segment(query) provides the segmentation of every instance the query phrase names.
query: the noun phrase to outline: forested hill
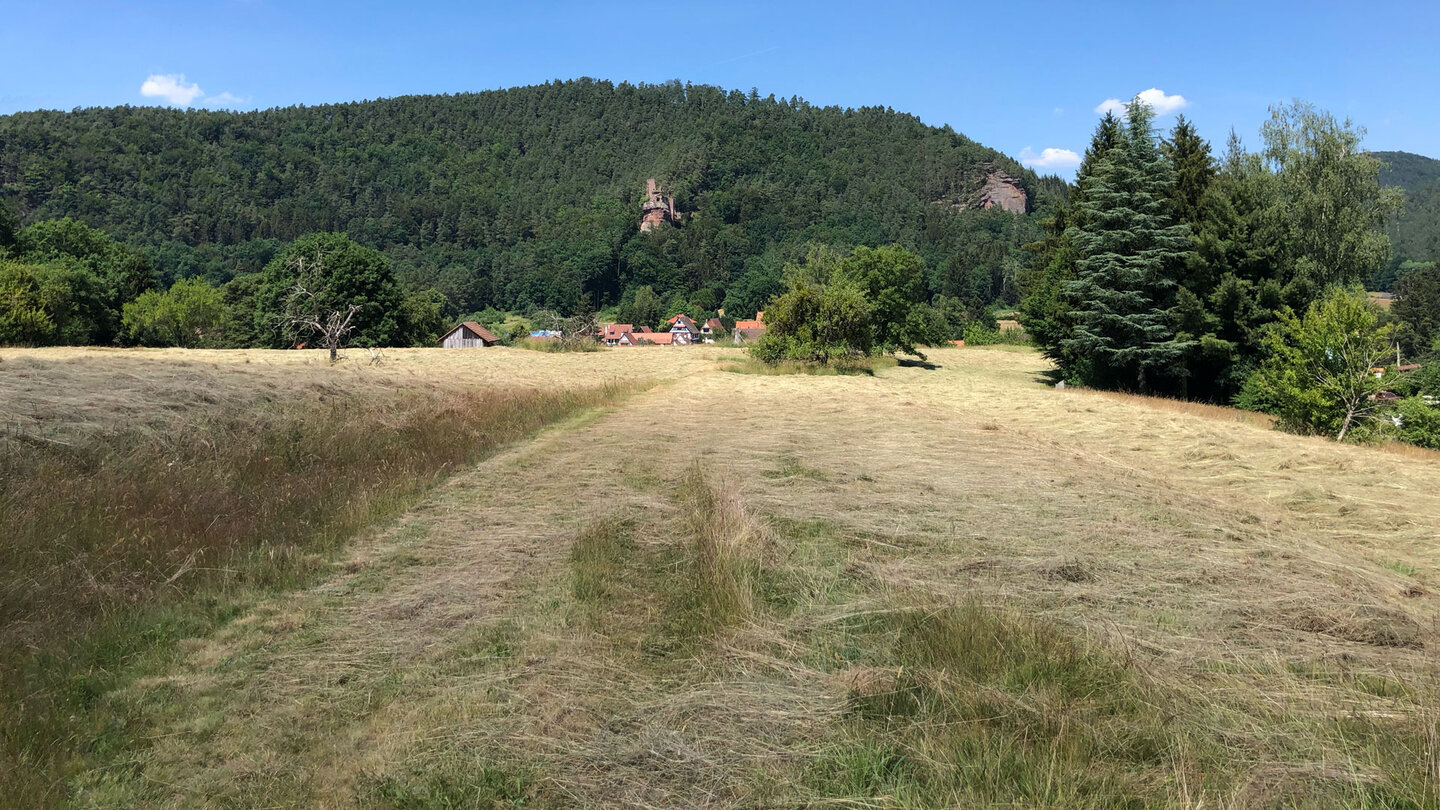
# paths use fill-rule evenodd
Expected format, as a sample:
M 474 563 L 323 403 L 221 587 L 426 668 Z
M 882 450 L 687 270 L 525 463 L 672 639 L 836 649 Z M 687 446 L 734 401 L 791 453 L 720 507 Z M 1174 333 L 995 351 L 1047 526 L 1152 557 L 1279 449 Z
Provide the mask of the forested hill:
M 1391 266 L 1384 270 L 1378 287 L 1387 288 L 1407 266 L 1440 260 L 1440 160 L 1405 152 L 1374 152 L 1375 156 L 1387 163 L 1387 167 L 1380 173 L 1379 180 L 1382 185 L 1400 187 L 1406 194 L 1405 208 L 1389 227 L 1394 253 Z
M 642 87 L 586 79 L 474 94 L 424 96 L 242 113 L 126 107 L 23 113 L 0 117 L 0 195 L 24 222 L 71 216 L 149 250 L 162 281 L 199 274 L 217 283 L 260 268 L 284 243 L 310 231 L 340 231 L 387 254 L 405 285 L 443 291 L 453 312 L 530 306 L 569 307 L 582 295 L 603 304 L 642 284 L 704 305 L 752 309 L 778 288 L 779 268 L 811 242 L 858 245 L 900 242 L 928 260 L 932 292 L 977 301 L 1013 296 L 1013 276 L 1024 257 L 1018 246 L 1036 237 L 1035 216 L 978 210 L 980 188 L 995 171 L 1013 176 L 1035 212 L 1066 191 L 1063 182 L 1036 176 L 1005 156 L 953 131 L 883 108 L 842 109 L 676 82 Z M 638 230 L 645 180 L 651 176 L 672 192 L 683 219 L 645 234 Z

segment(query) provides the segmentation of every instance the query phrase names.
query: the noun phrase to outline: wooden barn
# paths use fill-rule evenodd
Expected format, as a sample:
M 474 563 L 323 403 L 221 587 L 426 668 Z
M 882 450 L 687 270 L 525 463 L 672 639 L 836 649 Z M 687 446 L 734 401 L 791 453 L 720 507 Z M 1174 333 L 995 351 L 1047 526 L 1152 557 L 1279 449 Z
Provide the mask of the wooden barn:
M 440 343 L 443 348 L 481 348 L 494 345 L 499 342 L 499 338 L 479 324 L 472 321 L 466 321 L 456 326 L 442 337 Z

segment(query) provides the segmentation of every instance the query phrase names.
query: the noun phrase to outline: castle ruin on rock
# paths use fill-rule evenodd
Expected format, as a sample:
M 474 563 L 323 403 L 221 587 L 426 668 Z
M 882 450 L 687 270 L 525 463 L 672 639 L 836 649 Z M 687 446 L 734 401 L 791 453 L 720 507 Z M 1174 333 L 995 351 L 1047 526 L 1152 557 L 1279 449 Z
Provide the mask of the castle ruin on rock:
M 640 231 L 645 232 L 657 227 L 664 222 L 676 223 L 680 218 L 674 207 L 673 197 L 660 190 L 654 177 L 646 180 L 646 199 L 642 206 L 642 219 L 640 225 Z

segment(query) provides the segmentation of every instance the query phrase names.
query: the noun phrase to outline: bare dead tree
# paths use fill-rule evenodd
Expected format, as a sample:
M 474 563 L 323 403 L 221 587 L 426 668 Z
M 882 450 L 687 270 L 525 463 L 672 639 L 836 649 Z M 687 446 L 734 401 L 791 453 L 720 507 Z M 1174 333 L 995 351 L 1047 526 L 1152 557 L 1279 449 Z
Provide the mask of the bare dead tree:
M 600 327 L 593 312 L 581 313 L 566 318 L 551 310 L 543 309 L 536 311 L 529 316 L 532 326 L 537 330 L 545 332 L 558 339 L 562 348 L 567 351 L 581 351 L 593 348 L 599 341 Z
M 561 341 L 567 350 L 583 350 L 598 344 L 600 328 L 598 322 L 593 313 L 572 316 L 561 321 Z
M 298 256 L 289 261 L 297 279 L 295 285 L 286 296 L 282 312 L 283 327 L 291 340 L 296 342 L 308 335 L 329 351 L 329 361 L 333 364 L 347 336 L 354 330 L 353 319 L 361 307 L 357 304 L 349 304 L 343 312 L 327 305 L 324 286 L 319 280 L 323 278 L 323 259 L 318 255 L 310 259 Z

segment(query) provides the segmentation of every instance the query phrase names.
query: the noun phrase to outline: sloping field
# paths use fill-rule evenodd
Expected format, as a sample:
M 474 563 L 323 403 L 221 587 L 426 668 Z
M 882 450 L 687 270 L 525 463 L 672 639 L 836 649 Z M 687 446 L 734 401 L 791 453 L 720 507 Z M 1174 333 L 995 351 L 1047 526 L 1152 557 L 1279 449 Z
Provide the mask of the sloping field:
M 1283 435 L 1234 413 L 1047 387 L 1037 354 L 969 349 L 935 351 L 936 368 L 892 367 L 870 378 L 728 374 L 735 352 L 709 348 L 556 355 L 517 351 L 395 353 L 381 368 L 327 372 L 325 384 L 342 385 L 346 375 L 380 375 L 393 387 L 439 368 L 460 385 L 544 384 L 547 379 L 652 381 L 654 386 L 459 471 L 411 510 L 353 542 L 316 586 L 255 602 L 216 632 L 188 640 L 165 673 L 128 681 L 102 698 L 141 729 L 144 743 L 95 755 L 68 787 L 79 805 L 99 807 L 793 807 L 1153 807 L 1436 807 L 1440 781 L 1437 596 L 1440 547 L 1440 459 Z M 186 374 L 235 359 L 195 352 L 144 354 L 148 372 L 116 371 L 98 351 L 61 363 L 39 352 L 5 360 L 4 419 L 30 424 L 50 420 L 57 386 L 74 398 L 75 422 L 155 418 L 139 377 Z M 207 396 L 249 397 L 285 378 L 296 352 L 236 354 L 243 371 Z

